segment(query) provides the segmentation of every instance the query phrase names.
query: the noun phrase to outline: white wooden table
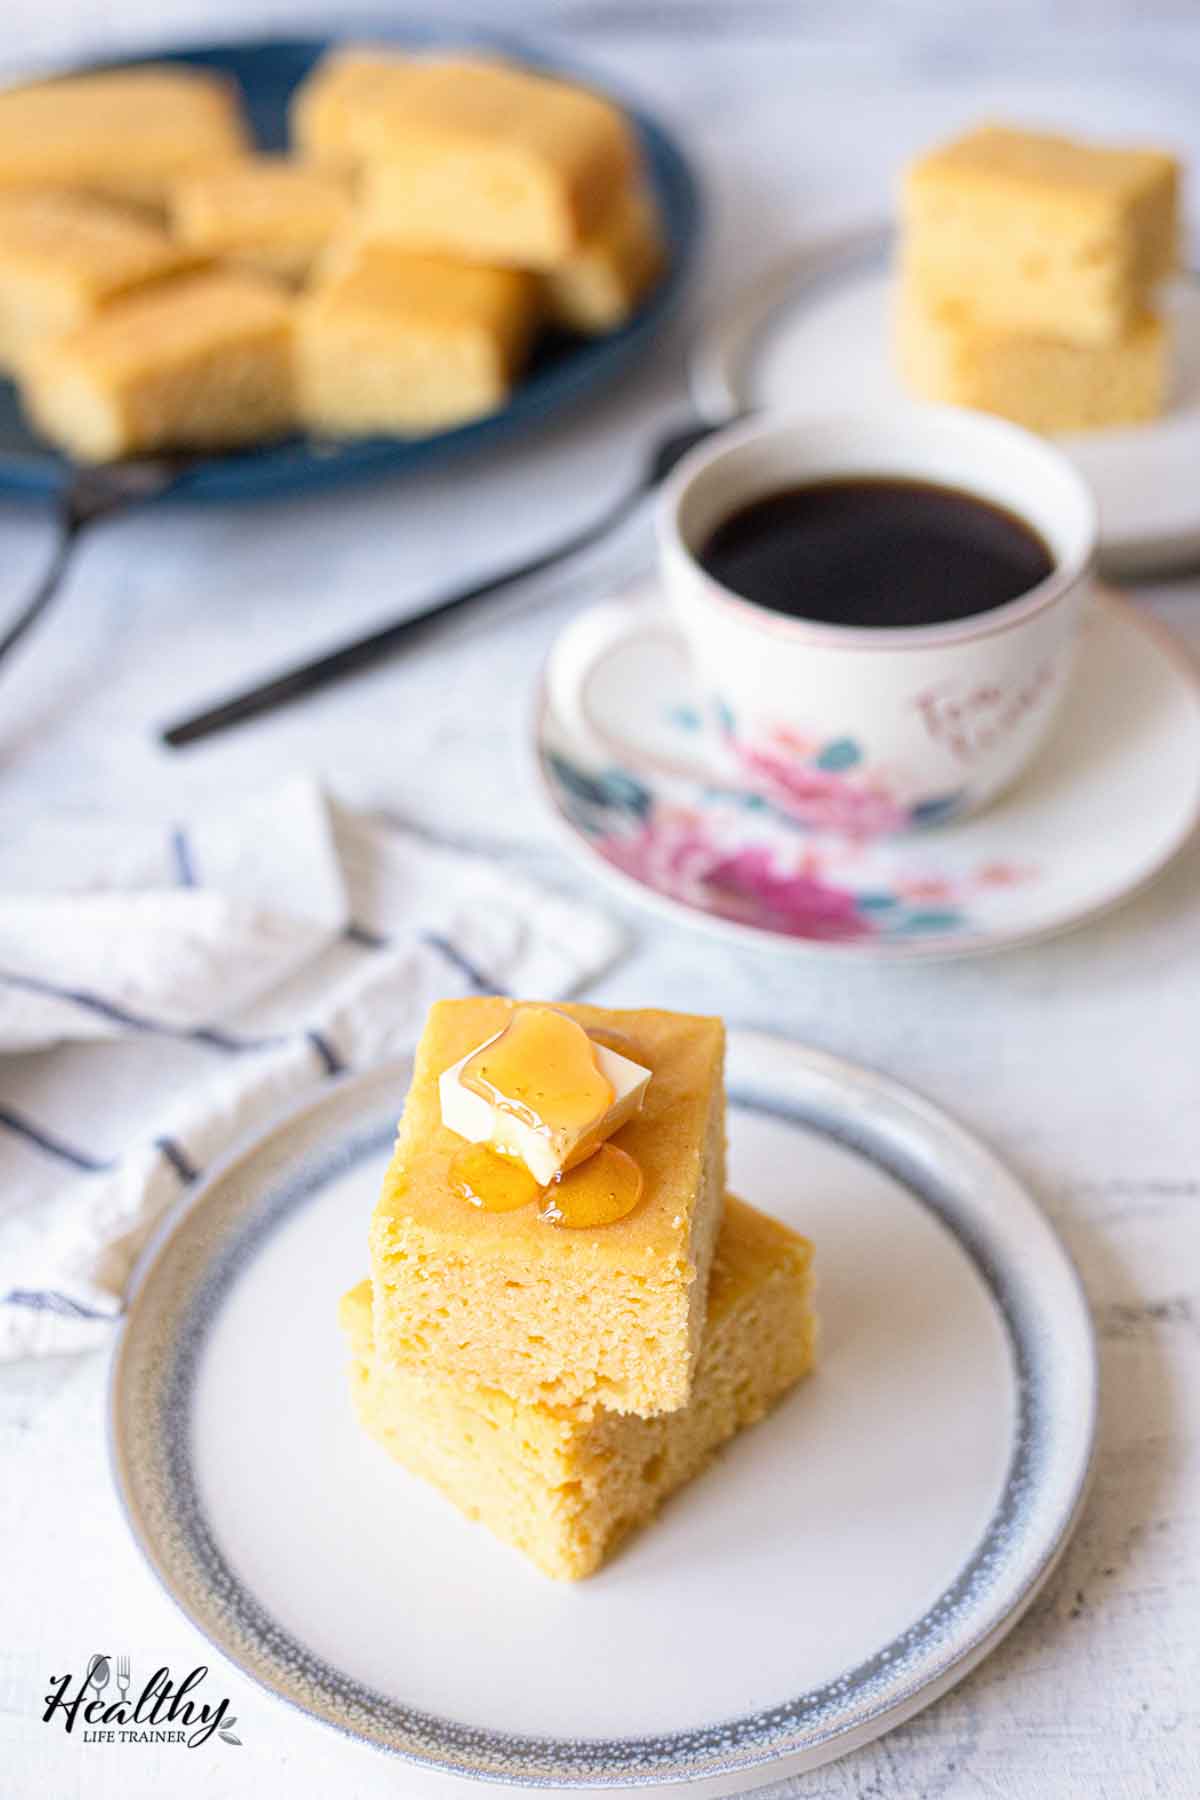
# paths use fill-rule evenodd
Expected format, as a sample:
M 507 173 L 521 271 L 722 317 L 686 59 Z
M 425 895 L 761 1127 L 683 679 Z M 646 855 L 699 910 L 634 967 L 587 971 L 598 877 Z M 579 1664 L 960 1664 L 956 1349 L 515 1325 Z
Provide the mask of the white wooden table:
M 1072 938 L 990 960 L 923 967 L 851 967 L 733 952 L 626 908 L 632 953 L 594 992 L 605 1001 L 701 1007 L 819 1043 L 908 1080 L 985 1134 L 1035 1185 L 1081 1266 L 1098 1322 L 1104 1365 L 1103 1421 L 1095 1494 L 1061 1571 L 1023 1626 L 970 1680 L 909 1727 L 786 1790 L 834 1800 L 1197 1800 L 1200 1773 L 1200 847 L 1135 903 Z M 563 890 L 595 891 L 552 843 L 526 762 L 530 684 L 548 643 L 570 613 L 646 553 L 637 531 L 567 578 L 544 582 L 507 609 L 289 713 L 177 756 L 156 747 L 151 725 L 458 578 L 487 569 L 589 515 L 631 475 L 658 419 L 682 411 L 682 328 L 653 361 L 583 415 L 491 460 L 464 461 L 424 479 L 252 510 L 158 511 L 100 529 L 86 546 L 58 611 L 2 676 L 0 831 L 46 813 L 170 819 L 218 802 L 229 789 L 309 766 L 355 803 L 383 807 L 441 836 L 488 848 Z M 977 7 L 955 28 L 932 3 L 889 10 L 890 34 L 864 6 L 798 8 L 676 1 L 653 12 L 598 6 L 540 13 L 551 37 L 661 110 L 690 141 L 709 184 L 714 224 L 696 305 L 709 306 L 803 233 L 882 211 L 899 158 L 943 128 L 993 112 L 1163 137 L 1200 159 L 1200 22 L 1184 8 L 1156 6 L 1157 24 L 1121 28 L 1122 8 Z M 244 1745 L 191 1751 L 82 1744 L 37 1719 L 50 1677 L 119 1642 L 133 1655 L 191 1667 L 204 1649 L 139 1564 L 109 1490 L 103 1441 L 104 1359 L 93 1357 L 0 1369 L 0 1793 L 43 1800 L 217 1796 L 436 1796 L 436 1784 L 289 1713 L 224 1669 Z M 162 5 L 17 1 L 26 52 L 47 57 L 162 35 Z M 180 37 L 303 25 L 297 1 L 180 0 L 167 27 Z M 33 509 L 0 509 L 0 613 L 16 602 L 47 550 L 47 521 Z M 1200 650 L 1200 578 L 1147 589 L 1143 601 Z

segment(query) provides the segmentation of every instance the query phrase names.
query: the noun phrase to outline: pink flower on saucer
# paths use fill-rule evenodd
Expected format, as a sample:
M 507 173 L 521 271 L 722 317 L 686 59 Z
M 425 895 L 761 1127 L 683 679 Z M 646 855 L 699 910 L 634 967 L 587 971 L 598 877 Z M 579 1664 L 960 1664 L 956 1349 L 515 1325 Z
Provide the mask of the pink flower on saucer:
M 764 847 L 749 847 L 718 860 L 708 871 L 706 884 L 710 892 L 729 903 L 720 910 L 797 936 L 824 941 L 845 941 L 873 935 L 874 927 L 859 910 L 855 893 L 828 884 L 808 871 L 780 869 Z
M 839 770 L 826 770 L 811 762 L 794 760 L 765 748 L 756 747 L 734 740 L 732 745 L 748 776 L 779 810 L 807 826 L 855 838 L 871 838 L 897 831 L 909 822 L 904 808 L 880 787 L 857 782 Z
M 662 809 L 631 834 L 613 834 L 602 839 L 597 847 L 614 866 L 667 896 L 730 919 L 799 937 L 828 941 L 849 940 L 875 934 L 873 922 L 859 910 L 854 893 L 831 885 L 815 873 L 815 858 L 806 854 L 799 864 L 779 863 L 769 848 L 751 845 L 728 853 L 711 840 L 700 817 L 684 809 Z

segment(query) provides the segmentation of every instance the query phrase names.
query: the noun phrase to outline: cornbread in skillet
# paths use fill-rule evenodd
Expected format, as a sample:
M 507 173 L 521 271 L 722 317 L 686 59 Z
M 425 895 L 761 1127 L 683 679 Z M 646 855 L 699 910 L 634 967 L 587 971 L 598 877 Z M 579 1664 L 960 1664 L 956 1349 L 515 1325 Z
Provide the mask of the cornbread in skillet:
M 1174 271 L 1178 242 L 1178 164 L 1170 154 L 1152 149 L 1121 149 L 1081 143 L 1063 137 L 988 124 L 916 160 L 907 171 L 902 200 L 905 279 L 929 302 L 967 306 L 976 322 L 1089 344 L 1112 342 L 1133 326 L 1154 286 Z
M 79 461 L 92 462 L 166 448 L 217 448 L 256 442 L 286 433 L 295 422 L 291 308 L 277 285 L 234 271 L 207 271 L 170 278 L 113 302 L 93 319 L 34 346 L 22 361 L 21 397 L 33 425 Z
M 1043 433 L 1080 432 L 1146 421 L 1162 413 L 1166 402 L 1170 357 L 1169 333 L 1163 319 L 1149 309 L 1137 315 L 1120 337 L 1105 343 L 1083 343 L 980 324 L 961 308 L 931 305 L 909 288 L 902 292 L 896 330 L 899 366 L 910 390 L 922 399 L 986 410 Z
M 639 185 L 621 193 L 602 222 L 573 256 L 545 276 L 545 296 L 548 319 L 564 328 L 590 335 L 606 334 L 627 322 L 662 270 L 665 249 L 654 201 L 646 190 Z
M 706 1325 L 688 1407 L 652 1418 L 517 1402 L 495 1389 L 463 1389 L 453 1380 L 380 1361 L 374 1347 L 370 1282 L 362 1282 L 341 1300 L 341 1320 L 353 1350 L 350 1377 L 354 1403 L 364 1429 L 409 1470 L 431 1482 L 469 1517 L 478 1520 L 556 1579 L 579 1579 L 598 1569 L 624 1537 L 651 1517 L 664 1499 L 704 1469 L 720 1445 L 757 1420 L 812 1367 L 817 1329 L 811 1299 L 811 1245 L 786 1228 L 732 1196 L 727 1199 L 710 1276 Z
M 0 369 L 12 371 L 30 344 L 83 321 L 120 294 L 188 266 L 197 259 L 144 215 L 134 210 L 67 190 L 0 191 Z
M 329 240 L 349 222 L 352 204 L 348 183 L 331 171 L 278 156 L 263 155 L 241 159 L 184 177 L 173 188 L 170 205 L 171 226 L 179 242 L 199 253 L 225 258 L 288 282 L 302 281 Z
M 595 93 L 552 77 L 481 58 L 417 58 L 400 101 L 364 101 L 358 131 L 364 161 L 362 195 L 366 232 L 416 249 L 485 264 L 545 270 L 560 266 L 581 249 L 634 176 L 639 156 L 632 128 L 619 108 Z
M 513 1002 L 483 996 L 440 1002 L 432 1008 L 416 1056 L 413 1080 L 370 1234 L 376 1352 L 382 1364 L 444 1378 L 462 1388 L 495 1387 L 521 1403 L 593 1407 L 648 1416 L 686 1406 L 702 1333 L 709 1270 L 725 1186 L 724 1032 L 720 1020 L 660 1011 L 615 1011 L 583 1004 L 560 1007 L 586 1029 L 618 1033 L 630 1043 L 629 1055 L 652 1070 L 642 1110 L 609 1140 L 635 1160 L 643 1177 L 642 1198 L 629 1215 L 603 1227 L 573 1230 L 544 1222 L 533 1205 L 501 1214 L 475 1208 L 449 1186 L 450 1162 L 464 1141 L 441 1123 L 439 1075 L 506 1026 Z
M 178 175 L 242 154 L 251 146 L 234 84 L 221 75 L 194 66 L 149 64 L 64 77 L 0 91 L 0 188 L 67 186 L 145 204 L 160 205 Z
M 539 315 L 537 280 L 521 271 L 477 267 L 409 253 L 387 245 L 363 244 L 339 257 L 299 307 L 297 341 L 297 377 L 301 413 L 308 427 L 334 435 L 385 432 L 400 435 L 421 434 L 484 415 L 503 405 L 526 358 Z

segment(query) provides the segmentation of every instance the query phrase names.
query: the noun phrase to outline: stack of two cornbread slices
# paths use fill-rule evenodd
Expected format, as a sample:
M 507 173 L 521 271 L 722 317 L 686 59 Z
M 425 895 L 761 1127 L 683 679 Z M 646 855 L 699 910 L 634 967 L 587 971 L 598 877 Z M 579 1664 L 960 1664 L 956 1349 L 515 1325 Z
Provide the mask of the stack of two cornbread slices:
M 472 1203 L 455 1176 L 465 1141 L 445 1117 L 479 1135 L 448 1089 L 479 1048 L 495 1041 L 514 1017 L 513 1002 L 473 997 L 434 1006 L 422 1038 L 394 1154 L 370 1228 L 370 1277 L 343 1297 L 340 1315 L 352 1349 L 351 1387 L 361 1423 L 395 1458 L 554 1577 L 574 1580 L 594 1572 L 620 1541 L 706 1465 L 720 1445 L 758 1418 L 813 1365 L 816 1329 L 811 1296 L 811 1246 L 794 1232 L 725 1192 L 724 1035 L 720 1020 L 654 1011 L 611 1011 L 579 1004 L 555 1009 L 608 1049 L 603 1067 L 613 1078 L 621 1124 L 606 1142 L 640 1175 L 637 1204 L 610 1223 L 568 1225 L 555 1201 L 496 1210 Z M 546 1135 L 523 1114 L 545 1155 Z
M 907 171 L 903 194 L 897 346 L 901 374 L 918 397 L 992 411 L 1040 432 L 1076 432 L 1143 421 L 1163 411 L 1169 382 L 1170 347 L 1167 323 L 1155 304 L 1156 290 L 1174 273 L 1178 250 L 1178 164 L 1162 150 L 1091 145 L 1053 135 L 990 124 L 920 157 Z

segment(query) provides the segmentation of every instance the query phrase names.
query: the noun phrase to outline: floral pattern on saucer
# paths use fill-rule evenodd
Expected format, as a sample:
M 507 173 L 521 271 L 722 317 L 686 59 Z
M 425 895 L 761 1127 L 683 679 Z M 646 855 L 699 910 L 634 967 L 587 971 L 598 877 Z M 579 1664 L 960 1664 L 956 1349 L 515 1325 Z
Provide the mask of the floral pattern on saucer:
M 823 741 L 780 724 L 759 741 L 748 738 L 740 732 L 734 714 L 724 701 L 714 701 L 715 718 L 725 747 L 749 783 L 782 815 L 811 829 L 836 832 L 857 839 L 870 839 L 950 818 L 962 803 L 961 789 L 909 807 L 897 799 L 886 771 L 868 767 L 860 743 L 850 735 Z M 694 711 L 686 718 L 676 708 L 670 722 L 682 730 L 703 730 L 703 722 Z
M 760 793 L 733 789 L 654 790 L 647 782 L 618 767 L 592 771 L 557 749 L 543 763 L 562 811 L 609 866 L 661 895 L 711 916 L 780 935 L 822 943 L 894 942 L 924 937 L 969 937 L 983 928 L 973 909 L 979 897 L 1037 879 L 1036 869 L 992 860 L 964 871 L 940 863 L 921 839 L 902 849 L 894 838 L 880 848 L 878 829 L 866 831 L 860 800 L 845 804 L 846 788 L 812 786 L 811 793 L 824 796 L 828 822 L 844 828 L 814 831 L 811 807 L 800 818 Z M 872 822 L 884 816 L 882 804 L 868 815 Z

